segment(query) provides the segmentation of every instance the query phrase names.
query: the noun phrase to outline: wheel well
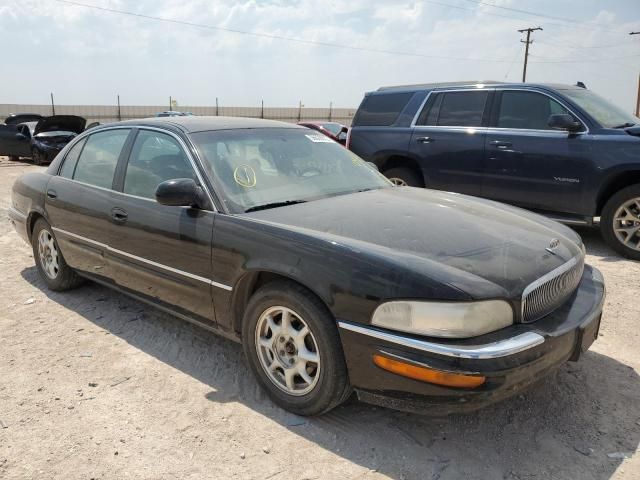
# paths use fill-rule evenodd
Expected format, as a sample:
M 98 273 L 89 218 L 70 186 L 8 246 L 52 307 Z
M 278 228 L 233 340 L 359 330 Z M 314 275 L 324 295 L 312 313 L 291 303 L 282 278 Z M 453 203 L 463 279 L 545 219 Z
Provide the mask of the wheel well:
M 411 158 L 397 155 L 393 155 L 383 161 L 380 165 L 380 171 L 383 172 L 392 168 L 396 168 L 401 167 L 408 168 L 414 171 L 422 178 L 423 176 L 422 172 L 417 161 Z
M 616 193 L 622 189 L 632 185 L 640 183 L 640 171 L 632 171 L 618 174 L 618 175 L 608 182 L 606 186 L 601 191 L 598 196 L 597 207 L 597 215 L 600 215 L 607 201 Z
M 252 296 L 258 289 L 267 284 L 277 281 L 286 281 L 295 283 L 310 291 L 315 295 L 308 287 L 293 279 L 284 275 L 266 271 L 259 271 L 247 273 L 234 288 L 235 294 L 233 298 L 233 304 L 232 308 L 233 318 L 233 328 L 236 333 L 240 334 L 242 330 L 242 322 L 246 308 Z
M 44 216 L 37 212 L 32 212 L 29 216 L 27 220 L 27 231 L 30 244 L 33 231 L 35 224 L 39 218 L 44 218 Z

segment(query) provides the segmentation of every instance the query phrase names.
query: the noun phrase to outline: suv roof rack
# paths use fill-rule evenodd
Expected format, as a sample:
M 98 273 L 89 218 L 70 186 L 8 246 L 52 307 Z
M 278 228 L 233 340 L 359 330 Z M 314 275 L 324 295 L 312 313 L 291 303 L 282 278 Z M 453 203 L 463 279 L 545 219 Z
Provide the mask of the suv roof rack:
M 434 88 L 439 87 L 458 86 L 462 86 L 482 84 L 503 84 L 509 82 L 502 82 L 491 80 L 474 80 L 470 81 L 446 82 L 433 83 L 417 84 L 390 86 L 381 87 L 376 91 L 399 90 L 415 89 Z

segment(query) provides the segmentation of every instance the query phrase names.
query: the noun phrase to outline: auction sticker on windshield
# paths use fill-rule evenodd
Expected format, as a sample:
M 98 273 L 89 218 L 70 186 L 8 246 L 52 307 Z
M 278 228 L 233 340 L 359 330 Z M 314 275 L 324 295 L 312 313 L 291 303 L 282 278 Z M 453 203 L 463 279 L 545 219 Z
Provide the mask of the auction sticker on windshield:
M 332 143 L 335 141 L 326 136 L 321 134 L 315 135 L 311 134 L 313 135 L 304 135 L 312 141 L 318 143 Z

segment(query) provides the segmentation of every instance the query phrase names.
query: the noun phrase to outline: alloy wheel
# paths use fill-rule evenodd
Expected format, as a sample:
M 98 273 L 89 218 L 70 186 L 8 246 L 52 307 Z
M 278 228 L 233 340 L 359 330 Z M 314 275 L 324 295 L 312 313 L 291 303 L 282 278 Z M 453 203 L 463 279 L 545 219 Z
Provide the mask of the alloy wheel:
M 287 394 L 295 396 L 302 396 L 313 390 L 319 380 L 321 361 L 317 343 L 307 324 L 302 317 L 292 310 L 283 306 L 273 306 L 263 312 L 257 322 L 255 336 L 256 349 L 261 365 L 271 382 Z
M 408 186 L 407 182 L 401 178 L 396 177 L 392 177 L 388 179 L 396 186 Z
M 40 231 L 38 238 L 38 249 L 40 265 L 47 276 L 51 279 L 56 279 L 60 270 L 59 265 L 59 257 L 57 247 L 54 238 L 48 230 L 44 229 Z
M 622 204 L 617 210 L 614 215 L 613 224 L 613 229 L 617 239 L 625 246 L 635 250 L 640 251 L 640 197 L 629 200 Z

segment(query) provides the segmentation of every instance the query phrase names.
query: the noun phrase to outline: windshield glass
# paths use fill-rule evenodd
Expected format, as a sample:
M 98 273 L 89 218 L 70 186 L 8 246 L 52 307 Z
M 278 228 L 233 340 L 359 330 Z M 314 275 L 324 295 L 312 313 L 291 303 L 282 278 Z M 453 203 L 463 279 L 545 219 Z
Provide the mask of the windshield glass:
M 354 154 L 321 133 L 299 128 L 263 128 L 259 129 L 225 130 L 194 133 L 191 137 L 203 158 L 217 188 L 223 190 L 221 196 L 231 211 L 238 213 L 272 204 L 305 201 L 364 190 L 391 187 L 391 183 L 375 169 Z
M 619 127 L 624 125 L 640 123 L 640 119 L 620 109 L 601 97 L 590 91 L 585 89 L 568 89 L 561 92 L 568 97 L 595 119 L 599 123 L 605 128 L 610 128 Z

